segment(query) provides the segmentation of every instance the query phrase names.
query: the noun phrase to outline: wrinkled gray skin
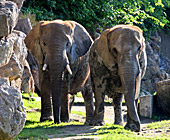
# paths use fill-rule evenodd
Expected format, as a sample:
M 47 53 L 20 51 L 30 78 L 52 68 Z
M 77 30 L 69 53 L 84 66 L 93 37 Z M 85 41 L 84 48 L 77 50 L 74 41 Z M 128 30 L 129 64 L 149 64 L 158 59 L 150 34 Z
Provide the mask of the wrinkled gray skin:
M 41 99 L 41 117 L 39 121 L 52 120 L 52 106 L 53 104 L 53 114 L 55 123 L 65 122 L 69 122 L 69 97 L 68 93 L 73 94 L 79 91 L 82 91 L 85 103 L 86 109 L 86 123 L 88 124 L 91 119 L 93 115 L 93 101 L 92 90 L 89 76 L 90 72 L 88 60 L 89 58 L 89 51 L 90 47 L 93 42 L 91 38 L 83 26 L 73 21 L 66 21 L 56 20 L 54 21 L 44 21 L 40 22 L 35 26 L 33 28 L 26 37 L 25 41 L 26 45 L 29 50 L 35 57 L 38 63 L 39 71 L 39 83 Z M 66 65 L 70 65 L 72 71 L 72 75 L 69 74 L 66 69 Z M 46 64 L 48 66 L 44 71 L 43 68 Z M 52 94 L 52 104 L 51 102 L 50 97 Z
M 124 94 L 125 101 L 127 106 L 127 123 L 125 128 L 130 129 L 133 131 L 140 131 L 140 122 L 137 111 L 137 101 L 140 89 L 140 85 L 141 79 L 144 75 L 146 67 L 146 58 L 144 38 L 143 37 L 142 32 L 139 28 L 135 26 L 123 25 L 119 25 L 104 31 L 98 39 L 96 39 L 91 49 L 89 61 L 90 65 L 92 84 L 95 97 L 95 112 L 92 121 L 89 123 L 92 125 L 104 125 L 104 100 L 105 94 L 109 95 L 113 100 L 113 104 L 115 115 L 115 124 L 124 125 L 122 114 L 122 99 Z

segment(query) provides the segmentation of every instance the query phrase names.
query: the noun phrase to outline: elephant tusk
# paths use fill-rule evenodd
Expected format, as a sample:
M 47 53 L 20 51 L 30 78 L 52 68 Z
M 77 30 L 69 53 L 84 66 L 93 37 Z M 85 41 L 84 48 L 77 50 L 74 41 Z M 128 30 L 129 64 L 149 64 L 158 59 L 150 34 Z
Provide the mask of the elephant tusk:
M 44 64 L 43 67 L 42 71 L 43 70 L 44 72 L 47 68 L 47 64 Z
M 72 75 L 72 72 L 70 67 L 68 63 L 66 66 L 66 68 L 70 75 Z

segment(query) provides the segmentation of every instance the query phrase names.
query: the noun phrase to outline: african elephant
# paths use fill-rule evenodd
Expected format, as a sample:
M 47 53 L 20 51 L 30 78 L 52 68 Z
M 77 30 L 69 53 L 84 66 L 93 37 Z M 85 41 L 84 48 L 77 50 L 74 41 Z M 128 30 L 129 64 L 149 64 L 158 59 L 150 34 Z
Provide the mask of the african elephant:
M 29 50 L 35 57 L 38 63 L 39 71 L 39 81 L 41 100 L 41 116 L 40 121 L 50 120 L 54 117 L 54 123 L 57 123 L 69 121 L 68 93 L 73 94 L 79 91 L 82 91 L 85 103 L 86 109 L 86 123 L 88 123 L 93 115 L 93 100 L 91 84 L 89 77 L 90 71 L 88 59 L 89 59 L 89 53 L 90 47 L 93 41 L 83 26 L 73 21 L 69 21 L 55 20 L 53 21 L 42 21 L 37 24 L 33 28 L 28 34 L 25 39 L 26 46 Z M 52 102 L 51 104 L 50 96 L 52 96 Z M 53 116 L 52 113 L 52 104 L 53 106 Z
M 104 98 L 106 93 L 113 99 L 113 103 L 115 118 L 115 124 L 123 125 L 124 124 L 121 110 L 122 106 L 122 99 L 124 94 L 125 101 L 127 106 L 127 123 L 125 128 L 129 128 L 133 131 L 140 131 L 140 120 L 137 113 L 137 104 L 136 104 L 140 90 L 140 85 L 141 79 L 144 75 L 146 68 L 147 63 L 146 58 L 144 38 L 142 34 L 142 30 L 135 26 L 125 25 L 117 25 L 112 28 L 108 29 L 103 32 L 99 38 L 97 38 L 91 48 L 89 59 L 90 68 L 91 74 L 91 78 L 95 99 L 95 110 L 93 118 L 90 124 L 93 125 L 104 125 Z

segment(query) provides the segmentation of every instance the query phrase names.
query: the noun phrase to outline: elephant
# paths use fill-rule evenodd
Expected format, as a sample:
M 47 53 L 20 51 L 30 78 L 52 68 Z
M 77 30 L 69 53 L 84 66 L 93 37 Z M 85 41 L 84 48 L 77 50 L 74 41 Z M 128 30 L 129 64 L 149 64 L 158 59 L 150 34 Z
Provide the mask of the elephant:
M 122 115 L 122 101 L 124 97 L 127 108 L 127 122 L 125 126 L 126 129 L 130 129 L 133 131 L 140 131 L 140 120 L 137 111 L 137 102 L 140 89 L 141 78 L 144 76 L 146 69 L 147 61 L 146 56 L 145 45 L 145 41 L 142 30 L 138 26 L 124 25 L 117 25 L 105 30 L 94 42 L 91 48 L 90 53 L 89 59 L 91 78 L 92 84 L 95 100 L 95 110 L 94 115 L 89 125 L 104 125 L 104 101 L 105 95 L 108 95 L 111 99 L 112 97 L 115 119 L 113 124 L 124 125 L 124 121 Z
M 38 64 L 39 74 L 39 84 L 41 100 L 41 113 L 40 122 L 48 120 L 52 121 L 54 118 L 54 123 L 69 122 L 69 94 L 74 94 L 81 91 L 84 98 L 85 105 L 86 109 L 86 125 L 90 122 L 94 112 L 93 95 L 91 84 L 90 76 L 89 59 L 89 53 L 91 45 L 93 41 L 89 34 L 83 26 L 78 23 L 74 21 L 52 20 L 54 21 L 41 21 L 35 25 L 25 38 L 25 43 L 28 49 L 31 53 L 36 59 Z M 52 96 L 52 102 L 50 101 Z

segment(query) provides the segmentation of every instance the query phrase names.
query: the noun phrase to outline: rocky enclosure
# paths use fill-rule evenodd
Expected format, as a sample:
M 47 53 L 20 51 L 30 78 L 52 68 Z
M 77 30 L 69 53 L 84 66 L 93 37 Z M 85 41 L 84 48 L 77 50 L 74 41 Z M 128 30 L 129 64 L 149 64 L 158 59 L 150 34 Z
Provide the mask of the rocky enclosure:
M 0 77 L 0 140 L 10 140 L 16 137 L 21 131 L 24 127 L 26 119 L 26 115 L 22 100 L 22 98 L 20 90 L 20 86 L 22 82 L 22 80 L 19 81 L 18 79 L 22 79 L 25 64 L 27 55 L 27 49 L 24 43 L 24 39 L 26 35 L 22 32 L 13 30 L 17 23 L 19 14 L 19 10 L 17 4 L 11 1 L 7 1 L 3 0 L 1 1 L 0 2 L 0 72 L 1 70 Z M 22 1 L 20 0 L 20 3 L 24 2 Z
M 39 88 L 38 81 L 38 67 L 36 62 L 34 58 L 28 51 L 24 43 L 24 39 L 26 35 L 30 30 L 32 28 L 29 19 L 24 19 L 18 20 L 19 12 L 24 0 L 0 0 L 0 140 L 8 140 L 12 139 L 20 133 L 24 126 L 26 119 L 26 115 L 22 101 L 21 92 L 34 92 L 34 87 Z M 146 73 L 141 83 L 141 87 L 146 91 L 153 93 L 157 91 L 157 97 L 159 106 L 166 112 L 170 113 L 170 80 L 170 60 L 167 56 L 170 52 L 166 52 L 166 55 L 160 53 L 166 50 L 170 50 L 170 48 L 166 49 L 165 43 L 167 45 L 170 40 L 162 34 L 162 32 L 152 34 L 150 42 L 146 41 L 146 45 L 147 59 L 148 63 Z M 161 50 L 161 44 L 165 48 Z M 97 32 L 95 36 L 100 36 Z

